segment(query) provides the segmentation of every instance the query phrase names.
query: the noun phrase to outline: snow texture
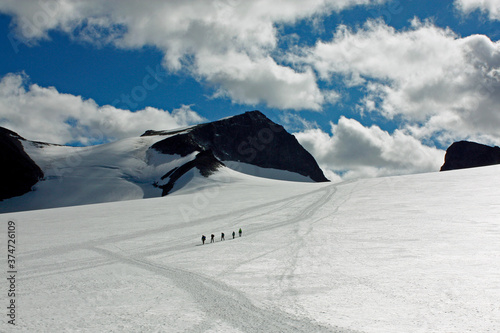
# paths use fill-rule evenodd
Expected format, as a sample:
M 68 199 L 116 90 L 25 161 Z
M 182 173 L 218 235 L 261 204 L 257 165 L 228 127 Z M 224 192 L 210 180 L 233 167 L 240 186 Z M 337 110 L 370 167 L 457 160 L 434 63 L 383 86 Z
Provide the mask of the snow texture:
M 199 177 L 168 197 L 2 214 L 1 248 L 6 248 L 6 222 L 13 219 L 17 226 L 17 258 L 18 266 L 17 326 L 15 330 L 2 320 L 0 331 L 31 332 L 414 332 L 495 332 L 500 326 L 500 266 L 497 261 L 500 256 L 500 166 L 464 170 L 353 181 L 339 184 L 287 182 L 254 177 L 226 169 L 209 178 Z M 201 234 L 209 236 L 216 234 L 216 243 L 201 245 Z M 6 293 L 1 292 L 0 304 L 7 304 Z M 225 232 L 226 241 L 220 241 L 220 232 Z M 241 239 L 237 234 L 240 227 L 244 231 Z
M 161 179 L 165 174 L 195 159 L 198 152 L 196 151 L 185 156 L 167 154 L 163 154 L 150 147 L 155 143 L 178 133 L 170 131 L 174 134 L 150 134 L 146 136 L 121 140 L 111 143 L 86 147 L 75 147 L 41 144 L 29 141 L 22 141 L 25 150 L 29 155 L 44 172 L 45 179 L 35 184 L 32 191 L 20 196 L 0 201 L 0 213 L 80 205 L 158 197 L 162 195 L 161 185 L 168 183 L 169 179 Z M 243 163 L 229 162 L 232 168 L 240 172 L 260 177 L 291 181 L 313 182 L 310 178 L 293 172 L 259 167 Z M 205 178 L 195 170 L 190 170 L 176 181 L 170 193 L 177 191 L 197 177 Z

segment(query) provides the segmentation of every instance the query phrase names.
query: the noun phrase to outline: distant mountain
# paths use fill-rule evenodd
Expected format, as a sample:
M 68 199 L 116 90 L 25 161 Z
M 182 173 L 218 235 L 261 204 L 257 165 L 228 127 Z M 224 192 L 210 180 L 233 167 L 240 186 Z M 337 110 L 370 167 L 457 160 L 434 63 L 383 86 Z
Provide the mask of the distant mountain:
M 243 114 L 213 122 L 195 126 L 181 132 L 170 132 L 147 131 L 143 136 L 176 134 L 156 143 L 151 147 L 165 154 L 177 154 L 185 156 L 196 151 L 206 152 L 206 158 L 216 159 L 223 162 L 227 161 L 240 162 L 263 168 L 268 168 L 288 171 L 299 174 L 317 182 L 324 182 L 328 181 L 311 154 L 302 147 L 294 136 L 290 134 L 281 126 L 268 119 L 265 115 L 258 111 L 251 111 Z
M 474 142 L 464 141 L 460 141 L 454 143 L 447 149 L 443 166 L 441 167 L 441 171 L 478 167 L 500 164 L 500 147 L 492 147 Z
M 8 199 L 0 203 L 0 212 L 57 207 L 164 196 L 186 187 L 196 189 L 221 180 L 215 176 L 225 169 L 233 178 L 243 174 L 280 180 L 311 182 L 324 182 L 328 181 L 312 156 L 298 142 L 293 135 L 258 111 L 251 111 L 243 114 L 208 123 L 170 131 L 146 131 L 142 136 L 91 147 L 69 147 L 29 141 L 6 129 L 0 130 L 0 154 L 3 163 L 1 176 L 2 188 L 1 199 Z
M 33 185 L 35 185 L 44 175 L 42 171 L 38 166 L 26 153 L 20 140 L 26 140 L 10 130 L 0 127 L 0 175 L 1 179 L 0 194 L 0 200 L 22 195 L 30 191 Z

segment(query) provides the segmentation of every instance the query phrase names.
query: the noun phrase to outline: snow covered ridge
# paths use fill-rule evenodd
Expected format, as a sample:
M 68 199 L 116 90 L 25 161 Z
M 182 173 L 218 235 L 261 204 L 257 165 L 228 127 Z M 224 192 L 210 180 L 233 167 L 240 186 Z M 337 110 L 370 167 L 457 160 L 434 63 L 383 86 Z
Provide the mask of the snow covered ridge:
M 209 178 L 227 168 L 255 176 L 291 181 L 322 182 L 328 181 L 312 156 L 281 126 L 274 123 L 257 110 L 210 123 L 167 131 L 147 131 L 139 138 L 131 138 L 97 146 L 75 147 L 52 145 L 25 140 L 14 133 L 5 136 L 11 140 L 17 140 L 15 144 L 2 140 L 17 149 L 15 153 L 23 157 L 29 171 L 10 179 L 28 178 L 22 190 L 17 190 L 16 185 L 9 186 L 16 189 L 4 195 L 0 205 L 0 212 L 7 212 L 156 197 L 164 196 L 179 190 L 188 184 L 200 182 L 199 178 Z
M 193 126 L 176 135 L 156 143 L 151 147 L 161 152 L 168 154 L 176 153 L 182 156 L 197 151 L 212 151 L 215 157 L 221 161 L 232 161 L 255 165 L 257 167 L 283 170 L 297 173 L 314 181 L 319 182 L 328 181 L 314 159 L 298 142 L 293 135 L 289 134 L 283 127 L 271 121 L 259 111 L 251 111 L 246 113 L 205 124 Z M 160 132 L 147 131 L 143 136 L 164 134 Z
M 14 221 L 20 244 L 15 255 L 20 267 L 16 279 L 20 289 L 16 297 L 16 329 L 7 323 L 7 288 L 0 299 L 5 304 L 0 332 L 84 332 L 297 333 L 323 332 L 360 333 L 496 332 L 500 326 L 500 241 L 500 166 L 394 177 L 368 179 L 338 184 L 324 183 L 294 183 L 253 177 L 225 168 L 208 178 L 202 176 L 167 197 L 1 214 L 1 239 L 7 240 L 7 221 Z M 213 234 L 217 235 L 215 243 L 202 245 L 200 236 Z M 244 231 L 242 237 L 227 237 L 240 228 Z M 220 241 L 220 232 L 226 233 L 226 241 Z M 151 158 L 165 158 L 159 154 Z

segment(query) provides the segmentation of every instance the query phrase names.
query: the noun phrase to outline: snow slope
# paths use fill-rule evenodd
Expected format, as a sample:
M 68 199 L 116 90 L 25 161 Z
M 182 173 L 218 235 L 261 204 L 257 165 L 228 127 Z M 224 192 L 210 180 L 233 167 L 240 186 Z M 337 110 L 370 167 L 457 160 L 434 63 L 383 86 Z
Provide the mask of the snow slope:
M 153 144 L 168 137 L 181 133 L 186 129 L 180 129 L 175 131 L 163 132 L 159 135 L 130 138 L 106 144 L 86 147 L 75 147 L 52 145 L 41 145 L 35 142 L 23 141 L 24 149 L 43 171 L 46 178 L 34 185 L 34 190 L 22 196 L 11 198 L 0 202 L 0 213 L 100 203 L 158 197 L 162 196 L 162 190 L 152 184 L 165 185 L 169 179 L 160 179 L 169 171 L 195 159 L 197 151 L 186 156 L 163 154 L 153 149 L 149 149 Z M 310 178 L 288 171 L 263 168 L 248 164 L 236 162 L 226 162 L 229 167 L 242 173 L 272 179 L 306 182 L 313 182 Z M 178 190 L 199 175 L 193 168 L 181 180 L 176 182 L 171 192 Z
M 52 146 L 39 146 L 28 141 L 24 142 L 24 149 L 43 171 L 46 179 L 37 183 L 32 191 L 22 196 L 4 200 L 0 205 L 0 212 L 19 210 L 25 210 L 66 206 L 135 199 L 153 196 L 161 196 L 161 190 L 152 186 L 153 182 L 163 174 L 167 172 L 170 165 L 167 163 L 160 167 L 148 164 L 147 152 L 150 145 L 159 140 L 159 136 L 146 138 L 132 138 L 102 145 L 86 147 Z
M 500 166 L 447 172 L 361 180 L 339 184 L 286 182 L 253 177 L 225 169 L 213 178 L 200 178 L 167 197 L 24 212 L 1 214 L 0 248 L 6 249 L 7 220 L 15 221 L 17 240 L 17 325 L 15 330 L 6 324 L 6 315 L 2 316 L 1 331 L 38 332 L 76 331 L 81 332 L 496 332 L 500 326 L 500 219 Z M 216 243 L 201 245 L 200 236 L 216 234 Z M 0 302 L 5 313 L 8 300 L 5 292 L 0 292 Z M 244 235 L 233 240 L 230 234 L 241 227 Z M 220 241 L 220 232 L 226 232 L 226 241 Z

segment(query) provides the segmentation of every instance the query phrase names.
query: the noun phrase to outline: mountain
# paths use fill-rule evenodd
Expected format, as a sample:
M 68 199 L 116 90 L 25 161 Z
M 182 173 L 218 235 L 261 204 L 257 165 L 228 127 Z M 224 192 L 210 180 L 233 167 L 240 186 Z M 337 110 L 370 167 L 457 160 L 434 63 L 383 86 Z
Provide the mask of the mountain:
M 26 140 L 10 130 L 0 127 L 0 175 L 1 179 L 0 196 L 0 200 L 22 195 L 30 191 L 31 189 L 44 175 L 41 169 L 36 164 L 26 153 L 21 142 Z
M 500 164 L 500 147 L 492 147 L 474 142 L 464 141 L 460 141 L 454 143 L 447 149 L 443 166 L 441 167 L 441 171 L 487 166 L 491 165 Z
M 16 328 L 6 323 L 10 297 L 3 293 L 4 318 L 0 323 L 0 332 L 193 332 L 340 333 L 497 332 L 500 325 L 500 266 L 497 261 L 500 256 L 500 170 L 499 166 L 393 177 L 365 179 L 341 183 L 287 182 L 249 176 L 222 167 L 196 188 L 189 184 L 165 197 L 2 214 L 4 245 L 7 239 L 7 221 L 14 221 L 18 240 L 15 254 L 19 267 L 16 276 Z M 202 245 L 201 236 L 214 233 L 216 243 Z M 231 232 L 243 230 L 242 236 L 232 239 Z M 220 240 L 221 231 L 226 234 L 225 241 Z
M 17 161 L 21 157 L 12 157 L 8 147 L 15 147 L 15 153 L 23 158 L 27 176 L 13 176 L 13 172 L 3 173 L 24 186 L 9 186 L 23 196 L 13 197 L 12 193 L 5 193 L 4 200 L 0 205 L 0 212 L 47 208 L 165 196 L 188 185 L 192 188 L 205 185 L 207 181 L 218 179 L 215 174 L 227 169 L 248 175 L 289 181 L 312 182 L 328 181 L 312 156 L 281 126 L 274 123 L 257 110 L 217 121 L 169 131 L 146 131 L 142 136 L 90 147 L 72 147 L 47 144 L 26 140 L 12 132 L 5 130 L 9 134 L 2 140 L 8 143 L 0 152 L 8 160 Z M 20 170 L 17 163 L 11 169 Z M 2 182 L 8 182 L 6 177 Z
M 196 151 L 211 151 L 216 158 L 223 162 L 228 161 L 247 163 L 259 167 L 290 171 L 308 177 L 317 182 L 324 182 L 328 181 L 312 156 L 298 142 L 294 136 L 290 134 L 281 126 L 268 119 L 265 115 L 258 111 L 251 111 L 240 115 L 205 124 L 198 125 L 156 143 L 151 147 L 165 154 L 177 154 L 185 156 Z M 168 132 L 148 131 L 142 136 L 161 135 L 170 135 L 177 132 Z

